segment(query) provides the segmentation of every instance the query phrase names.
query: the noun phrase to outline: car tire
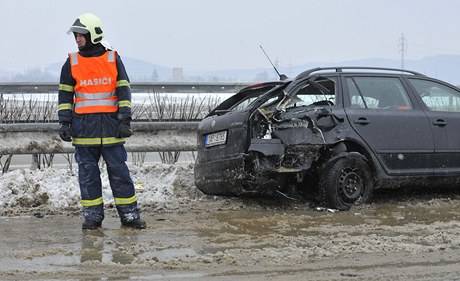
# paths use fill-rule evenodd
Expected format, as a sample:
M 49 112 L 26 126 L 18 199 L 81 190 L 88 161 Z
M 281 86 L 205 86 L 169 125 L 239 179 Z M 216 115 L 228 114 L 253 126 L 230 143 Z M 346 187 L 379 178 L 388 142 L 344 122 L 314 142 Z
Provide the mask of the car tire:
M 357 154 L 352 154 L 348 153 L 340 158 L 333 158 L 326 163 L 320 175 L 318 186 L 320 202 L 326 207 L 346 211 L 350 209 L 354 205 L 359 205 L 369 202 L 374 189 L 374 184 L 371 170 L 364 156 Z

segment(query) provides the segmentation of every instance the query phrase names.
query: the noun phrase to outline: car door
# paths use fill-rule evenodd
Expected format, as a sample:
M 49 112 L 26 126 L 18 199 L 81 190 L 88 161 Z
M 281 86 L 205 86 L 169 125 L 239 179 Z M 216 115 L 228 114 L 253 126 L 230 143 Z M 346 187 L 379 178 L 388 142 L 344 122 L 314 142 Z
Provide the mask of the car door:
M 434 162 L 434 170 L 435 174 L 460 174 L 460 91 L 454 87 L 445 83 L 440 82 L 427 79 L 421 79 L 411 78 L 408 79 L 424 106 L 433 132 L 435 153 Z
M 379 76 L 353 75 L 344 76 L 345 110 L 351 126 L 370 148 L 388 174 L 393 175 L 405 175 L 424 174 L 428 175 L 433 173 L 433 158 L 434 148 L 432 132 L 427 117 L 418 105 L 412 101 L 400 78 L 396 76 Z

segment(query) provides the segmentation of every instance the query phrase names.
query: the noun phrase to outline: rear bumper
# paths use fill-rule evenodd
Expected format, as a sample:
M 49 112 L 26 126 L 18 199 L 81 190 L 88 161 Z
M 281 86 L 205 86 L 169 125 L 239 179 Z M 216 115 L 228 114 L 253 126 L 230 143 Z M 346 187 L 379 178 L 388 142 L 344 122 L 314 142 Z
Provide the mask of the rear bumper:
M 214 161 L 203 163 L 196 163 L 194 169 L 195 183 L 196 187 L 204 193 L 210 195 L 218 195 L 237 196 L 244 193 L 242 186 L 242 179 L 245 174 L 244 169 L 244 156 L 242 155 L 235 158 Z

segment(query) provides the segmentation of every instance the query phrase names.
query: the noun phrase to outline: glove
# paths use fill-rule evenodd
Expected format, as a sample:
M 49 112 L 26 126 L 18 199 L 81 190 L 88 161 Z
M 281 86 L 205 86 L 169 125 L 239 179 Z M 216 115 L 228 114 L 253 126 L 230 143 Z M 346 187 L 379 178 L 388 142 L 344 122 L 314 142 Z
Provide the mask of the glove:
M 126 120 L 121 122 L 119 127 L 118 130 L 116 138 L 126 138 L 130 137 L 133 133 L 133 132 L 130 126 L 130 121 L 128 120 Z
M 70 124 L 67 122 L 63 123 L 62 123 L 59 129 L 59 135 L 62 140 L 67 142 L 71 142 L 72 140 L 71 135 L 71 131 Z

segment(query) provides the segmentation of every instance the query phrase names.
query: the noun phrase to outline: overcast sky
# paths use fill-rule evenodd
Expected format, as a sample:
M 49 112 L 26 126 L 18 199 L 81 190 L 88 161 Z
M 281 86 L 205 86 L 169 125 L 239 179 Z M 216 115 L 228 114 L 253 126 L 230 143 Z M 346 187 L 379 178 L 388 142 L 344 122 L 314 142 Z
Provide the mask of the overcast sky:
M 372 58 L 384 58 L 397 59 L 401 57 L 399 41 L 403 32 L 406 39 L 406 59 L 416 59 L 441 54 L 460 54 L 460 1 L 456 0 L 152 0 L 81 0 L 77 1 L 57 0 L 2 0 L 0 23 L 0 70 L 43 66 L 65 60 L 68 52 L 77 51 L 73 36 L 65 33 L 80 13 L 91 12 L 99 16 L 104 24 L 106 37 L 122 57 L 135 58 L 170 67 L 182 67 L 186 69 L 251 68 L 270 66 L 258 45 L 262 45 L 273 60 L 278 60 L 281 67 L 319 61 L 336 62 L 353 59 Z

